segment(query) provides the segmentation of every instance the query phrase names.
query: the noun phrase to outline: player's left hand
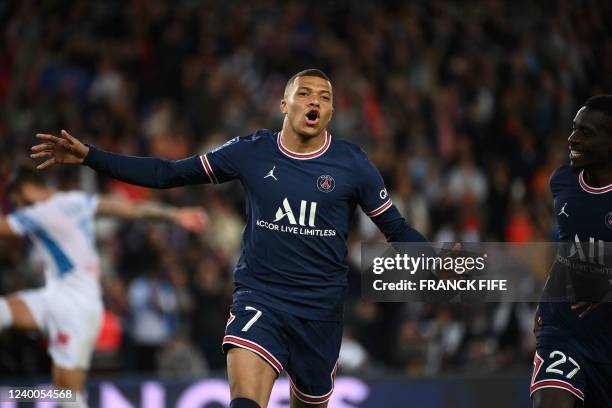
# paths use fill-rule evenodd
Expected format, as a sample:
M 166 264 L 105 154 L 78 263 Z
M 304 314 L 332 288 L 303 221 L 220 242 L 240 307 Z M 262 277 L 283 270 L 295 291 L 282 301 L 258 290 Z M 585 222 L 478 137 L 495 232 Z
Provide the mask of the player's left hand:
M 587 308 L 579 314 L 579 318 L 582 319 L 586 317 L 592 313 L 601 303 L 597 302 L 579 302 L 572 305 L 571 306 L 571 311 L 575 311 L 584 307 L 587 306 Z
M 174 215 L 174 222 L 187 230 L 194 232 L 200 232 L 206 229 L 208 225 L 208 216 L 206 212 L 203 208 L 199 207 L 186 207 L 177 209 Z

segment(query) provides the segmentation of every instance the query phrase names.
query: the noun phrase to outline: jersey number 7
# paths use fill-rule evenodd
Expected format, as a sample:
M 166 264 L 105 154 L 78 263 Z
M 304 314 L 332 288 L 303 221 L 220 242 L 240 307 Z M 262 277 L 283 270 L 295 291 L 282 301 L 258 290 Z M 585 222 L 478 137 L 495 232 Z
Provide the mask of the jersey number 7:
M 243 332 L 247 332 L 257 320 L 261 317 L 262 313 L 260 310 L 255 309 L 255 308 L 250 306 L 246 306 L 244 310 L 252 310 L 256 312 L 254 316 L 247 322 L 241 330 Z

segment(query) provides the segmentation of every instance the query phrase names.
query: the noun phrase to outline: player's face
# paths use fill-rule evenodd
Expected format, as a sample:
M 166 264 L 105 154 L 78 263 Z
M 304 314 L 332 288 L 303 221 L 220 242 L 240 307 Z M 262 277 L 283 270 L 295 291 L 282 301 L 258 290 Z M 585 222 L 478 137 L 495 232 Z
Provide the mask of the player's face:
M 572 128 L 572 132 L 568 139 L 570 152 L 569 156 L 571 169 L 577 171 L 584 169 L 596 169 L 610 165 L 611 154 L 612 150 L 612 121 L 604 113 L 586 108 L 582 107 L 575 116 Z
M 286 115 L 286 119 L 295 133 L 303 137 L 310 138 L 320 135 L 324 130 L 331 119 L 333 112 L 333 99 L 332 88 L 330 82 L 320 77 L 304 76 L 295 79 L 286 96 L 281 102 L 281 111 Z

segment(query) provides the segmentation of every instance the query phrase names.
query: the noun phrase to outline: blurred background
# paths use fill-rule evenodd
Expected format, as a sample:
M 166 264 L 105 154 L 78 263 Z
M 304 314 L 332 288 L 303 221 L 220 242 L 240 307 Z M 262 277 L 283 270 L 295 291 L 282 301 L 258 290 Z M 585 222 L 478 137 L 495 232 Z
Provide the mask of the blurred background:
M 247 1 L 176 1 L 139 0 L 93 2 L 89 1 L 0 2 L 0 203 L 5 214 L 13 209 L 2 189 L 16 157 L 26 157 L 37 131 L 57 133 L 62 128 L 103 150 L 175 159 L 203 153 L 237 135 L 246 135 L 259 128 L 281 129 L 279 102 L 288 77 L 311 66 L 324 70 L 332 79 L 336 112 L 330 127 L 334 136 L 359 144 L 381 171 L 396 206 L 414 227 L 434 241 L 550 241 L 556 238 L 548 180 L 553 170 L 567 160 L 567 142 L 574 113 L 590 95 L 612 91 L 612 3 L 605 0 L 522 2 L 494 0 L 463 2 L 448 1 L 312 2 L 269 0 Z M 210 212 L 211 226 L 201 237 L 172 226 L 100 219 L 96 227 L 102 259 L 106 319 L 92 363 L 92 378 L 134 375 L 155 378 L 185 379 L 224 375 L 224 357 L 219 350 L 232 293 L 232 269 L 237 257 L 244 220 L 243 193 L 239 183 L 156 191 L 130 186 L 98 175 L 86 168 L 68 167 L 50 173 L 57 187 L 120 195 L 130 200 L 156 200 L 175 205 L 202 205 Z M 352 266 L 339 374 L 368 378 L 430 379 L 509 376 L 520 382 L 519 393 L 526 396 L 534 348 L 531 330 L 535 304 L 444 305 L 426 304 L 376 304 L 360 301 L 359 242 L 384 239 L 369 219 L 359 212 L 354 218 L 348 259 Z M 9 331 L 0 334 L 0 379 L 44 377 L 50 368 L 42 335 Z M 43 284 L 36 260 L 28 259 L 28 242 L 4 241 L 0 243 L 0 295 Z

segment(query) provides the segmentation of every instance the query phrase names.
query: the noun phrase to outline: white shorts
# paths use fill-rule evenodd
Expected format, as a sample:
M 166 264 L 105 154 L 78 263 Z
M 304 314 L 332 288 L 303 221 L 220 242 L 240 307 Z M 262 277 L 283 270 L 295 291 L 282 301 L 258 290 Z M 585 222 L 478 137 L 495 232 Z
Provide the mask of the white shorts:
M 56 286 L 18 292 L 17 296 L 25 302 L 34 318 L 40 330 L 48 336 L 48 351 L 54 364 L 60 368 L 85 370 L 89 368 L 91 356 L 101 327 L 103 316 L 103 305 L 101 299 L 97 296 L 85 296 L 72 289 L 58 285 Z

